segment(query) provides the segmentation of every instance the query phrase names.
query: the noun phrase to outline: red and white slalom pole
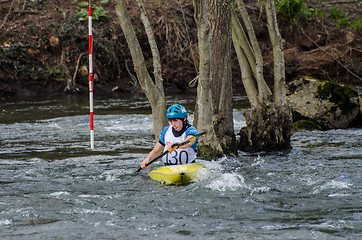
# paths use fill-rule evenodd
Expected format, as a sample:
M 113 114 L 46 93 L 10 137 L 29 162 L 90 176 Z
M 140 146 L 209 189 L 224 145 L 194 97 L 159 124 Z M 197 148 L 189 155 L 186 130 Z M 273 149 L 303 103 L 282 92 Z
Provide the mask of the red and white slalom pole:
M 93 109 L 93 71 L 92 52 L 93 41 L 92 38 L 92 12 L 91 1 L 89 0 L 88 14 L 89 16 L 88 26 L 89 30 L 89 92 L 90 112 L 90 132 L 91 148 L 93 151 L 94 147 L 94 128 Z

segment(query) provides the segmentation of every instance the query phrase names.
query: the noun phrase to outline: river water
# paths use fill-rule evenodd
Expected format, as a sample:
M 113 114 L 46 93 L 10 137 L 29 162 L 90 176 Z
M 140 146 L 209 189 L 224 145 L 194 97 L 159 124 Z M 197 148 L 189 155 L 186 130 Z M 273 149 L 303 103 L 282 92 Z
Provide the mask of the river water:
M 147 175 L 148 169 L 136 174 L 139 164 L 154 145 L 153 127 L 149 104 L 143 96 L 129 95 L 120 98 L 95 98 L 95 150 L 90 150 L 88 99 L 71 96 L 51 98 L 0 101 L 0 239 L 207 239 L 362 239 L 362 192 L 361 188 L 362 164 L 362 129 L 331 130 L 322 132 L 316 131 L 303 131 L 292 134 L 293 149 L 287 153 L 261 154 L 249 154 L 241 152 L 237 158 L 226 157 L 215 161 L 198 160 L 208 168 L 197 181 L 185 186 L 166 186 L 152 180 Z M 247 107 L 247 99 L 238 95 L 235 99 L 234 121 L 236 130 L 245 124 L 239 109 Z M 178 96 L 167 100 L 168 105 L 179 102 L 192 111 L 195 96 Z M 162 165 L 158 162 L 151 165 L 151 169 Z

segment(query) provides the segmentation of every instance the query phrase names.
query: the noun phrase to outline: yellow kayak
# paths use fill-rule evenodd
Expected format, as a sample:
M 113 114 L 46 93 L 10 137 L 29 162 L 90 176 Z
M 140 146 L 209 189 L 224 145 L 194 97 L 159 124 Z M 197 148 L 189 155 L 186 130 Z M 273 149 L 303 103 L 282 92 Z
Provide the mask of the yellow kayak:
M 149 175 L 153 180 L 159 181 L 167 184 L 171 184 L 180 185 L 189 183 L 195 179 L 198 175 L 200 169 L 205 167 L 204 165 L 195 163 L 194 163 L 189 164 L 177 165 L 172 165 L 160 167 L 150 172 Z

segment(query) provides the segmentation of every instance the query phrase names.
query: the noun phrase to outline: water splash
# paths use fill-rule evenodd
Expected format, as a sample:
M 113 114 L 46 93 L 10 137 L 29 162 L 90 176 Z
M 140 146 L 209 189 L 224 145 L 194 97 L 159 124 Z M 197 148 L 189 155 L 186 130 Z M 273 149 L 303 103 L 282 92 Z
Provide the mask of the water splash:
M 313 194 L 318 194 L 324 191 L 331 190 L 336 190 L 345 189 L 349 188 L 353 186 L 353 184 L 348 182 L 342 181 L 331 180 L 319 186 L 317 186 L 313 192 Z
M 11 225 L 12 223 L 12 221 L 8 219 L 0 219 L 0 226 L 2 226 Z
M 208 188 L 214 191 L 222 192 L 231 191 L 235 191 L 241 189 L 247 188 L 244 177 L 238 172 L 236 167 L 232 168 L 236 171 L 229 171 L 229 166 L 235 164 L 234 159 L 225 157 L 217 161 L 206 162 L 202 164 L 204 164 L 208 170 L 208 175 L 207 175 L 209 183 L 205 185 L 207 189 Z M 204 175 L 202 178 L 203 179 L 207 178 Z
M 218 191 L 222 192 L 229 191 L 235 191 L 239 189 L 247 188 L 244 177 L 238 174 L 234 173 L 223 173 L 225 174 L 221 174 L 219 178 L 214 179 L 211 183 L 207 185 L 207 187 L 214 191 Z

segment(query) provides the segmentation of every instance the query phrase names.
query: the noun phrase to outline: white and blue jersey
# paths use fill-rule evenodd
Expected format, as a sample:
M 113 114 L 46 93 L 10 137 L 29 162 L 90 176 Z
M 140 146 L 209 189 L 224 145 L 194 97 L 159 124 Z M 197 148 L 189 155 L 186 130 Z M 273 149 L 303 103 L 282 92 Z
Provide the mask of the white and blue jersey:
M 162 159 L 165 165 L 174 165 L 191 163 L 195 161 L 196 157 L 196 152 L 198 140 L 190 147 L 185 149 L 178 148 L 162 157 Z M 168 126 L 163 129 L 159 137 L 159 141 L 164 147 L 168 144 L 180 143 L 184 141 L 188 135 L 195 135 L 199 133 L 196 128 L 188 124 L 178 133 L 172 126 Z M 168 149 L 165 147 L 164 152 Z

